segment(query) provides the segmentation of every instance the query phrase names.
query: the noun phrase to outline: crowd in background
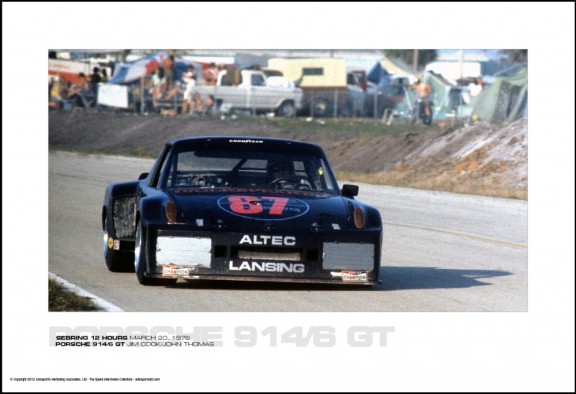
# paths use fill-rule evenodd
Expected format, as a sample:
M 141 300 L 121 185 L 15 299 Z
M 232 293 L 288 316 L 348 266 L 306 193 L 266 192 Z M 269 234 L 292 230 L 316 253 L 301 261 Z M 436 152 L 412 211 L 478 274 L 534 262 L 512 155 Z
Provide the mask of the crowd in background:
M 97 105 L 98 85 L 99 83 L 108 81 L 108 76 L 105 68 L 101 70 L 97 67 L 93 67 L 93 73 L 88 76 L 80 72 L 74 82 L 68 81 L 62 76 L 55 78 L 49 78 L 49 102 L 52 107 L 60 107 L 69 108 L 75 106 L 88 108 Z

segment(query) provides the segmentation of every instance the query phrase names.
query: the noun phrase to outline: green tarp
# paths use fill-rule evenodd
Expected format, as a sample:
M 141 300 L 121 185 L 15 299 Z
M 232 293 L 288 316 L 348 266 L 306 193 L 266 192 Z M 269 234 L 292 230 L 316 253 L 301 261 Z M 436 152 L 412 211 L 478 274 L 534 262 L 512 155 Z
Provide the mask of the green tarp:
M 473 113 L 476 114 L 479 120 L 484 120 L 492 123 L 505 122 L 510 122 L 524 117 L 526 113 L 527 103 L 528 81 L 528 73 L 526 68 L 512 76 L 502 77 L 497 77 L 493 84 L 483 90 L 473 103 Z

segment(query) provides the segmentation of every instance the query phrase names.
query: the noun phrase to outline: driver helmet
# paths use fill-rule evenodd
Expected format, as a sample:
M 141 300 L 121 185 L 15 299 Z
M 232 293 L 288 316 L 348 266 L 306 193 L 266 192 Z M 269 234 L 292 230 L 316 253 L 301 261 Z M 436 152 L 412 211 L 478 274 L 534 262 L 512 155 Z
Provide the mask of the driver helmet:
M 288 160 L 269 160 L 267 164 L 267 171 L 268 177 L 270 181 L 285 176 L 294 175 L 294 167 L 292 162 Z

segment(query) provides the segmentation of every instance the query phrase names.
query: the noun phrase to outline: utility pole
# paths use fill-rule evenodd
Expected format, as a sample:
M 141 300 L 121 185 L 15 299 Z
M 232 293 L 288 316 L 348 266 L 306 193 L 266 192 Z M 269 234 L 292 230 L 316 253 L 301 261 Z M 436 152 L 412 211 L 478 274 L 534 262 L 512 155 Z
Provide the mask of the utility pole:
M 412 67 L 414 70 L 418 70 L 418 55 L 419 57 L 418 49 L 414 49 L 413 52 L 413 62 Z
M 460 72 L 460 79 L 462 79 L 464 74 L 464 69 L 463 71 L 464 63 L 464 51 L 465 50 L 461 49 L 459 54 L 460 54 L 459 60 Z

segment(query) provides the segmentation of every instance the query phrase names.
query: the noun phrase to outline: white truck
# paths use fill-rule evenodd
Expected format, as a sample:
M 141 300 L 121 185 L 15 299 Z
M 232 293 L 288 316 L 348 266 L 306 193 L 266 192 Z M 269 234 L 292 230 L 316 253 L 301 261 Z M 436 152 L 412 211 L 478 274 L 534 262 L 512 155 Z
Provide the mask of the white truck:
M 303 93 L 302 89 L 298 88 L 287 78 L 275 76 L 269 77 L 261 70 L 240 70 L 240 75 L 238 86 L 226 86 L 226 70 L 219 72 L 217 86 L 198 84 L 194 90 L 204 101 L 207 97 L 211 97 L 218 110 L 223 113 L 230 113 L 236 111 L 249 112 L 253 114 L 274 112 L 277 116 L 292 117 L 302 108 Z

